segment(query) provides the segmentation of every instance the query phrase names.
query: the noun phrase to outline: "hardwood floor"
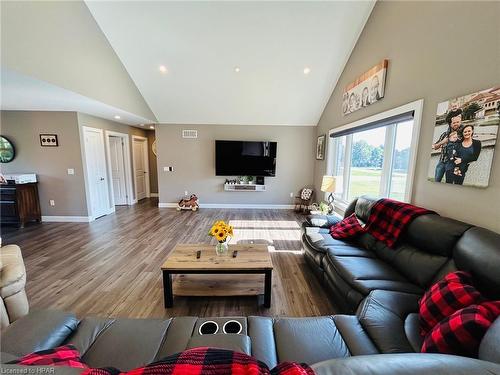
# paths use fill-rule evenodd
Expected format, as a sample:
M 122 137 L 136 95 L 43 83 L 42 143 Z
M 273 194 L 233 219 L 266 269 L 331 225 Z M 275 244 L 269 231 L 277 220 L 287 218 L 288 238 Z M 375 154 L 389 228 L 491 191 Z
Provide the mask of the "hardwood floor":
M 47 308 L 73 311 L 80 316 L 93 315 L 120 317 L 164 317 L 184 315 L 203 316 L 257 315 L 276 316 L 312 316 L 333 314 L 335 310 L 324 291 L 303 258 L 300 239 L 300 224 L 305 216 L 286 210 L 228 209 L 202 209 L 196 212 L 157 208 L 157 199 L 147 199 L 132 207 L 118 207 L 116 213 L 99 219 L 91 223 L 46 223 L 29 225 L 23 229 L 17 230 L 2 228 L 3 244 L 15 243 L 21 247 L 27 269 L 27 292 L 31 308 Z M 235 227 L 235 234 L 230 243 L 261 243 L 270 245 L 274 267 L 272 287 L 272 306 L 269 310 L 261 306 L 261 297 L 175 297 L 173 309 L 164 309 L 162 279 L 160 267 L 176 243 L 205 243 L 212 239 L 206 234 L 213 221 L 220 219 L 229 221 Z

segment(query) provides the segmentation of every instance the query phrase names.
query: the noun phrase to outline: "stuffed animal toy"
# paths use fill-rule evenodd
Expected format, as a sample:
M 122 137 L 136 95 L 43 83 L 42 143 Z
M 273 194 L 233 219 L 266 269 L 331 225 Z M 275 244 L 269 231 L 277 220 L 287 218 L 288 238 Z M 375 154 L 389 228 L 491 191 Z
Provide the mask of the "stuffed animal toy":
M 177 209 L 178 211 L 183 210 L 188 210 L 197 211 L 199 207 L 198 200 L 197 196 L 193 193 L 188 200 L 184 198 L 179 201 Z

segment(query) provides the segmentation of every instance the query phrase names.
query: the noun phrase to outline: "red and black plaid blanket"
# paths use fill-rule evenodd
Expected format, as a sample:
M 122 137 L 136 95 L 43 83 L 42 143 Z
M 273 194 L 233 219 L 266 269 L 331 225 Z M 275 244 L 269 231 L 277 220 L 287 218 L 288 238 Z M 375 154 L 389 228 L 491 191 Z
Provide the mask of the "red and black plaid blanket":
M 161 360 L 127 372 L 122 372 L 115 368 L 88 368 L 81 360 L 78 350 L 70 344 L 56 348 L 32 353 L 9 363 L 14 364 L 33 366 L 39 365 L 50 366 L 64 366 L 85 368 L 81 375 L 314 375 L 314 371 L 309 366 L 292 362 L 283 362 L 271 370 L 263 363 L 246 354 L 222 349 L 203 347 L 195 348 L 166 357 Z
M 340 239 L 347 238 L 351 238 L 360 233 L 367 232 L 380 241 L 384 242 L 387 246 L 392 247 L 397 241 L 404 230 L 411 221 L 418 216 L 426 214 L 435 214 L 435 212 L 426 209 L 402 202 L 389 199 L 380 199 L 371 207 L 370 215 L 364 228 L 358 223 L 355 214 L 353 214 L 337 224 L 331 227 L 330 232 L 334 238 Z

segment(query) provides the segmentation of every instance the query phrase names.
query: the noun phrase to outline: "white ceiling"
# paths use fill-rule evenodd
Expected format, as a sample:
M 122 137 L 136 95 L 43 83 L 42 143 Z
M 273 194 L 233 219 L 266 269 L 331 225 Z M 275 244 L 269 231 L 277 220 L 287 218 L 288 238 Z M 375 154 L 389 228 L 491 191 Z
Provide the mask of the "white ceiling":
M 71 111 L 91 114 L 103 118 L 131 125 L 147 124 L 152 121 L 108 105 L 98 101 L 51 84 L 13 71 L 2 67 L 1 72 L 1 104 L 0 109 L 5 110 L 28 110 L 51 111 Z M 120 116 L 120 119 L 115 119 L 115 116 Z
M 292 2 L 194 2 L 118 1 L 86 1 L 87 6 L 160 123 L 196 124 L 309 125 L 316 125 L 375 2 L 371 1 Z M 161 74 L 157 68 L 165 64 L 169 73 Z M 303 73 L 305 66 L 312 70 L 308 76 Z M 240 67 L 240 73 L 233 71 L 236 66 Z

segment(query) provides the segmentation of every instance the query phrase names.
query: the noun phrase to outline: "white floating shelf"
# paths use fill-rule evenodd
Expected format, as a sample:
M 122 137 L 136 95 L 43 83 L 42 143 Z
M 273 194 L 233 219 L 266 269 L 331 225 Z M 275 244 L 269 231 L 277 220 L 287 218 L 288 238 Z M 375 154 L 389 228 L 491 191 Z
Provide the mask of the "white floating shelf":
M 227 191 L 239 191 L 258 192 L 262 192 L 266 191 L 266 185 L 250 184 L 224 184 L 224 190 Z

